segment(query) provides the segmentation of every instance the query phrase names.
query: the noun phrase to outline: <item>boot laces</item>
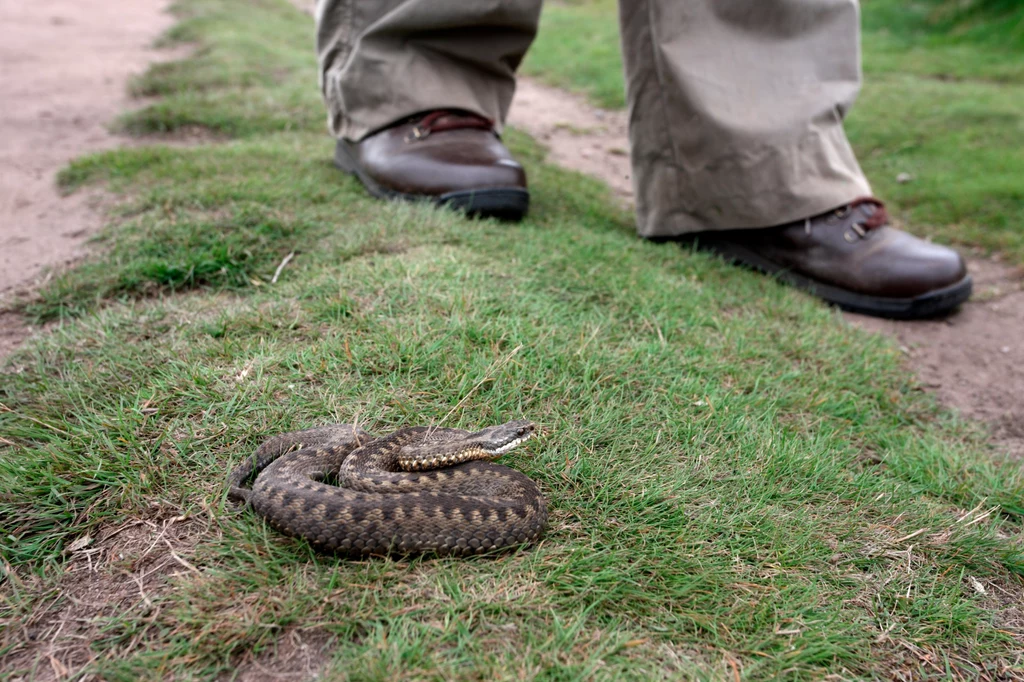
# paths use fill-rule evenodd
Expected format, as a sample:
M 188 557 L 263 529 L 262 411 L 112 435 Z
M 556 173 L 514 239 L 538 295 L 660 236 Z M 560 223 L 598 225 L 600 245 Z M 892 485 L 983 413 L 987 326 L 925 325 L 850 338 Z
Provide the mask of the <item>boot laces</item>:
M 867 196 L 854 199 L 847 207 L 850 210 L 862 205 L 873 206 L 874 210 L 868 218 L 857 223 L 861 227 L 869 231 L 883 226 L 889 223 L 889 216 L 886 208 L 884 202 L 874 197 Z
M 470 112 L 449 110 L 435 110 L 422 117 L 413 128 L 410 134 L 410 139 L 421 140 L 434 133 L 452 130 L 465 129 L 493 130 L 494 122 L 490 119 Z
M 854 199 L 847 205 L 835 211 L 836 216 L 843 218 L 859 206 L 872 206 L 873 210 L 867 218 L 852 223 L 849 227 L 849 231 L 844 234 L 844 238 L 851 243 L 860 238 L 865 238 L 869 232 L 888 224 L 889 218 L 884 202 L 874 197 L 867 196 Z M 811 231 L 811 219 L 806 219 L 805 224 L 805 230 L 809 235 Z

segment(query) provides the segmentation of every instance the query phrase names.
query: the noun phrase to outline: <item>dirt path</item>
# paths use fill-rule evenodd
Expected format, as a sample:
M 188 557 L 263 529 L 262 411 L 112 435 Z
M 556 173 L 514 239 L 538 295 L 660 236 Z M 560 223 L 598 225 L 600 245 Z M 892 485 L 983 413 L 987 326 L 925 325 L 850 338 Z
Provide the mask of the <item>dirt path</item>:
M 893 322 L 856 315 L 845 315 L 851 324 L 895 337 L 908 357 L 908 363 L 924 386 L 935 392 L 942 403 L 968 417 L 989 423 L 997 449 L 1024 459 L 1024 281 L 1020 269 L 1008 267 L 997 260 L 972 257 L 969 264 L 976 283 L 974 299 L 951 318 L 939 321 Z M 619 198 L 631 202 L 632 194 L 628 156 L 627 113 L 597 109 L 580 97 L 524 79 L 520 80 L 509 123 L 530 133 L 550 148 L 549 158 L 557 164 L 602 178 Z
M 46 267 L 65 265 L 82 254 L 84 240 L 102 224 L 102 215 L 96 206 L 97 196 L 83 193 L 64 198 L 56 190 L 54 176 L 68 161 L 87 152 L 113 147 L 124 142 L 108 131 L 109 122 L 132 105 L 125 86 L 130 76 L 140 72 L 160 55 L 150 48 L 155 38 L 173 23 L 166 11 L 168 0 L 48 0 L 44 2 L 0 0 L 0 101 L 4 112 L 0 119 L 0 304 L 17 290 L 35 284 Z M 0 313 L 0 359 L 24 338 L 28 331 L 14 315 Z

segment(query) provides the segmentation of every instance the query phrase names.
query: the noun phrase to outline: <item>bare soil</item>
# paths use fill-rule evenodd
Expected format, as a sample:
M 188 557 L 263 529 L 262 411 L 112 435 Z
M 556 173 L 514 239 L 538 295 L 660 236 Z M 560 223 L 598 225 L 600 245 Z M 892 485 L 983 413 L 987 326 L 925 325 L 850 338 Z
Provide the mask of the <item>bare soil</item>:
M 209 523 L 181 516 L 165 516 L 155 508 L 153 518 L 134 520 L 120 527 L 103 529 L 96 539 L 86 536 L 71 544 L 59 586 L 32 611 L 12 619 L 0 629 L 0 650 L 12 648 L 0 657 L 0 678 L 16 681 L 27 680 L 98 679 L 92 676 L 81 677 L 81 671 L 102 656 L 92 644 L 111 635 L 103 629 L 115 614 L 136 611 L 156 621 L 163 604 L 162 596 L 179 581 L 203 579 L 202 571 L 189 561 L 191 549 L 209 530 Z M 11 597 L 5 591 L 38 593 L 34 575 L 23 579 L 16 576 L 0 593 L 0 597 Z M 123 658 L 146 647 L 146 641 L 135 638 L 113 655 Z M 18 599 L 9 599 L 7 603 L 16 604 Z
M 330 660 L 335 638 L 323 630 L 291 629 L 281 633 L 271 651 L 255 656 L 247 653 L 237 664 L 231 675 L 224 675 L 221 679 L 233 682 L 278 682 L 290 680 L 301 681 L 320 679 L 322 670 Z
M 1005 265 L 997 260 L 974 258 L 969 261 L 975 284 L 974 299 L 948 319 L 911 322 L 894 322 L 856 315 L 846 315 L 852 324 L 894 337 L 900 344 L 921 384 L 936 394 L 941 403 L 967 417 L 988 423 L 995 447 L 1018 460 L 1024 460 L 1024 289 L 1020 269 Z
M 1024 459 L 1024 277 L 1022 270 L 1002 263 L 999 258 L 968 252 L 969 268 L 975 280 L 975 292 L 971 301 L 950 317 L 940 320 L 902 322 L 882 320 L 848 313 L 844 318 L 852 325 L 894 337 L 907 355 L 907 363 L 924 387 L 934 391 L 941 403 L 966 417 L 988 423 L 996 450 L 1016 458 Z M 605 181 L 617 197 L 631 202 L 632 192 L 628 154 L 628 121 L 626 112 L 601 110 L 589 104 L 586 99 L 521 78 L 508 123 L 526 131 L 549 147 L 549 159 L 560 165 L 589 174 Z
M 173 23 L 166 9 L 170 0 L 48 0 L 44 2 L 0 0 L 0 98 L 3 114 L 0 118 L 0 307 L 19 290 L 39 284 L 48 268 L 61 268 L 84 254 L 84 243 L 103 223 L 100 194 L 80 193 L 64 198 L 56 189 L 55 174 L 72 159 L 86 153 L 122 145 L 127 141 L 109 132 L 110 123 L 133 104 L 125 86 L 132 75 L 142 73 L 150 62 L 176 56 L 152 49 L 153 41 Z M 0 360 L 21 342 L 29 332 L 16 315 L 0 313 Z

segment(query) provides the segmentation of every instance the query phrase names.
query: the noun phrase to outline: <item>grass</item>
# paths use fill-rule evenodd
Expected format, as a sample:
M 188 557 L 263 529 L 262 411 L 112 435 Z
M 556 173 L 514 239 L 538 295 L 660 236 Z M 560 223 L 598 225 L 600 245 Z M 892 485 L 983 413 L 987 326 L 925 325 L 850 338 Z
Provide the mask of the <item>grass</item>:
M 1024 265 L 1024 154 L 1019 153 L 1024 132 L 1024 7 L 1013 1 L 953 3 L 930 0 L 866 0 L 863 4 L 864 25 L 863 44 L 864 88 L 847 121 L 847 132 L 876 194 L 890 202 L 895 214 L 910 231 L 942 241 L 999 252 Z M 551 83 L 585 93 L 601 106 L 617 108 L 625 105 L 614 0 L 591 0 L 577 3 L 548 3 L 544 10 L 541 33 L 524 66 L 525 71 Z M 910 174 L 911 182 L 898 183 L 900 174 Z
M 993 459 L 981 430 L 943 413 L 906 377 L 897 349 L 855 329 L 810 298 L 703 255 L 636 239 L 631 220 L 593 180 L 547 166 L 534 142 L 513 132 L 508 139 L 533 179 L 533 215 L 520 225 L 475 221 L 427 207 L 377 203 L 328 164 L 330 144 L 322 132 L 307 18 L 276 0 L 181 0 L 175 36 L 201 44 L 195 58 L 151 71 L 138 86 L 164 100 L 126 118 L 129 129 L 170 131 L 202 125 L 229 139 L 193 149 L 156 147 L 117 150 L 77 160 L 60 178 L 68 191 L 103 182 L 122 202 L 94 260 L 58 278 L 31 304 L 32 315 L 61 322 L 9 361 L 0 386 L 0 667 L 6 675 L 44 676 L 63 667 L 109 680 L 229 678 L 255 666 L 300 673 L 312 661 L 326 679 L 818 679 L 830 672 L 849 678 L 1023 676 L 1018 602 L 1024 591 L 1023 476 L 1018 466 Z M 380 560 L 349 562 L 321 556 L 224 503 L 225 473 L 269 434 L 329 421 L 358 421 L 375 431 L 440 420 L 462 402 L 446 424 L 473 428 L 523 415 L 542 424 L 546 435 L 507 459 L 539 482 L 549 499 L 553 522 L 538 547 L 482 560 Z M 296 641 L 311 647 L 299 665 Z

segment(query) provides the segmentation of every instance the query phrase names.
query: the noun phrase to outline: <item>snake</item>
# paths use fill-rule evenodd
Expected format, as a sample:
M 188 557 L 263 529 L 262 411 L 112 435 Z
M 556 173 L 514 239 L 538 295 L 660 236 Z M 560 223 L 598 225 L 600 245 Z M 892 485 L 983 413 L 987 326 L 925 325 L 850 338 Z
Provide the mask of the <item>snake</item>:
M 344 556 L 427 554 L 465 556 L 531 544 L 541 536 L 547 521 L 547 504 L 536 483 L 520 471 L 491 462 L 532 437 L 537 427 L 528 420 L 517 420 L 471 432 L 460 429 L 417 426 L 403 428 L 378 438 L 354 424 L 334 424 L 286 433 L 269 438 L 229 473 L 228 499 L 251 508 L 282 533 L 306 539 L 316 550 Z

